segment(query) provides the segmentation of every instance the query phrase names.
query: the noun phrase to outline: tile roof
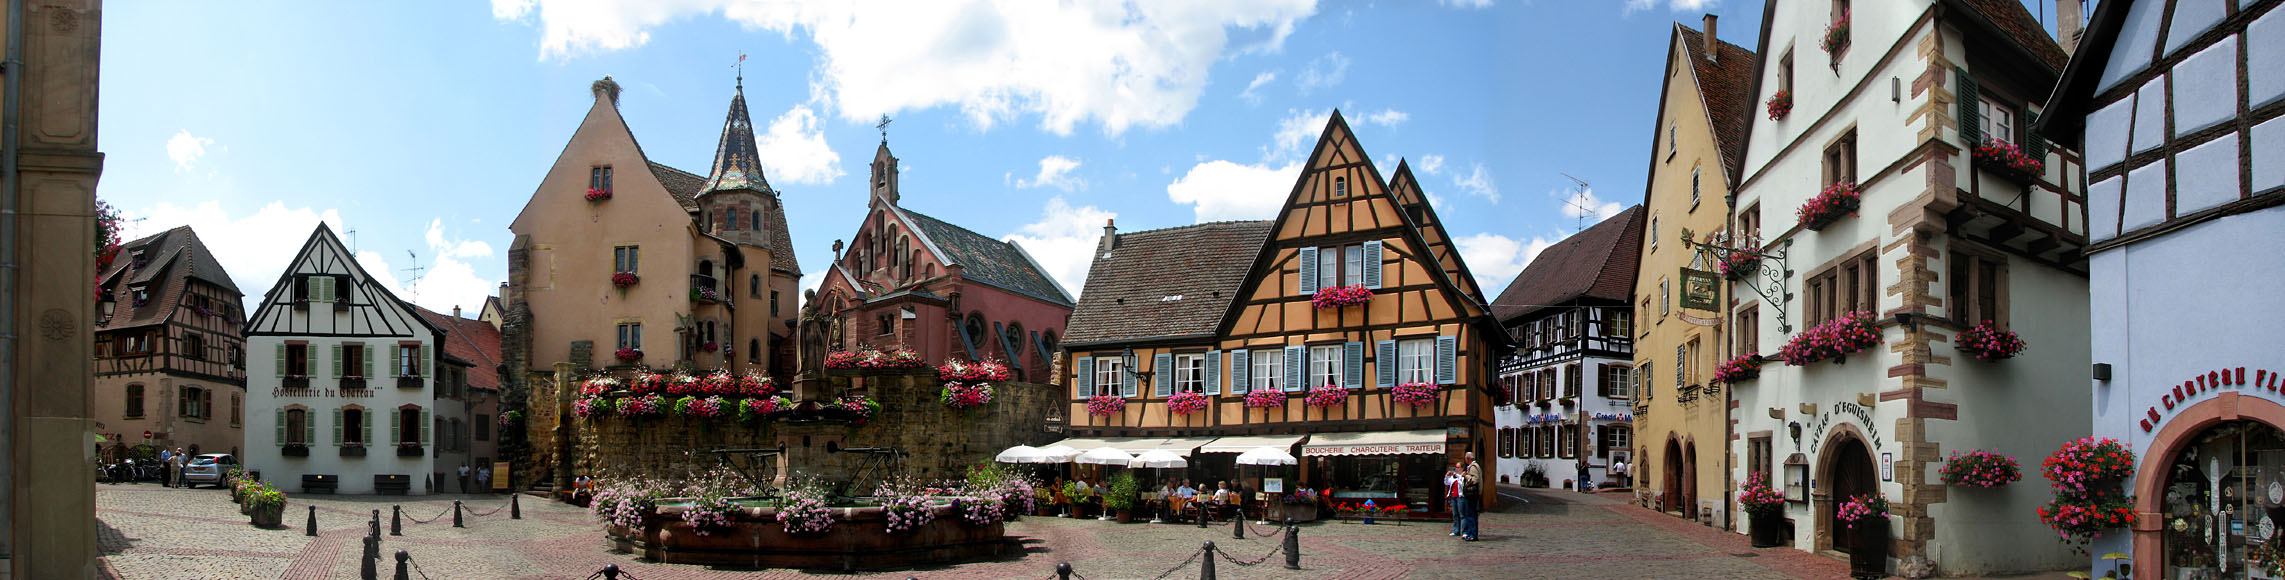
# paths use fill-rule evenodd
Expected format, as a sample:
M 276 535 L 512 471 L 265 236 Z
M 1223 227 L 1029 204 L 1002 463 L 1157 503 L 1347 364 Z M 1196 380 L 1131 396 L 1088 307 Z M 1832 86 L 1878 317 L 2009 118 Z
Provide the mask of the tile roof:
M 1069 305 L 1074 303 L 1059 286 L 1021 249 L 1013 243 L 987 237 L 953 224 L 900 207 L 898 211 L 907 218 L 907 222 L 936 248 L 942 251 L 950 262 L 947 266 L 961 266 L 963 278 L 980 282 L 1021 294 L 1059 304 Z
M 1155 337 L 1214 333 L 1246 278 L 1247 271 L 1268 237 L 1273 221 L 1220 222 L 1117 234 L 1114 250 L 1096 255 L 1078 304 L 1068 322 L 1063 342 L 1069 344 Z
M 1678 23 L 1676 30 L 1692 62 L 1702 103 L 1707 113 L 1727 175 L 1735 175 L 1744 155 L 1744 143 L 1749 123 L 1758 107 L 1753 85 L 1758 64 L 1754 51 L 1726 42 L 1719 42 L 1717 59 L 1707 61 L 1703 32 Z
M 97 330 L 119 329 L 165 322 L 180 303 L 191 279 L 217 286 L 232 296 L 224 307 L 235 306 L 242 294 L 217 260 L 189 226 L 181 226 L 120 245 L 120 253 L 100 279 L 100 285 L 108 290 L 118 309 L 113 317 L 96 326 Z M 144 307 L 134 307 L 130 290 L 135 285 L 145 285 L 151 297 Z M 146 258 L 143 267 L 133 267 L 133 253 L 142 250 Z
M 708 184 L 707 178 L 653 161 L 649 162 L 650 168 L 659 181 L 687 212 L 695 212 L 699 210 L 696 199 Z M 770 231 L 769 247 L 772 257 L 771 268 L 797 274 L 801 272 L 793 247 L 781 201 L 765 212 L 766 226 Z
M 468 373 L 467 380 L 471 388 L 495 391 L 500 389 L 500 378 L 497 370 L 501 359 L 501 336 L 498 330 L 487 323 L 436 312 L 408 303 L 415 312 L 435 326 L 446 330 L 445 354 L 474 364 L 475 368 Z
M 2020 0 L 1955 0 L 1982 15 L 2009 37 L 2024 48 L 2052 71 L 2061 72 L 2066 66 L 2069 56 L 2047 32 L 2045 26 L 2031 14 Z
M 686 211 L 697 212 L 696 196 L 705 186 L 707 181 L 705 177 L 670 167 L 654 161 L 648 162 L 652 172 L 661 184 L 678 202 Z
M 1545 249 L 1518 275 L 1493 303 L 1493 311 L 1503 323 L 1548 307 L 1583 298 L 1605 299 L 1629 302 L 1635 280 L 1645 211 L 1637 205 Z

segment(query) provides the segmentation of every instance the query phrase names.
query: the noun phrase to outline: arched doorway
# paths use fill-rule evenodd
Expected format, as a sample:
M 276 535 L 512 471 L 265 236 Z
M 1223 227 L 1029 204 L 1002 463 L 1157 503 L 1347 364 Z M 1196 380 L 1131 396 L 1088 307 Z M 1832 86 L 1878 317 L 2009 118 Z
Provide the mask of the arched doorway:
M 1670 436 L 1663 454 L 1661 510 L 1669 512 L 1681 511 L 1686 513 L 1688 509 L 1683 502 L 1683 473 L 1684 469 L 1682 444 L 1679 440 Z
M 1819 533 L 1829 539 L 1832 548 L 1843 553 L 1851 553 L 1855 547 L 1855 534 L 1846 533 L 1846 525 L 1837 519 L 1837 506 L 1855 496 L 1878 493 L 1879 479 L 1870 451 L 1863 440 L 1850 430 L 1831 435 L 1833 441 L 1822 455 L 1824 466 L 1822 470 L 1827 492 L 1822 495 L 1822 504 L 1818 507 Z
M 2215 552 L 2198 550 L 2193 534 L 2214 530 L 2217 506 L 2240 521 L 2230 528 L 2229 572 L 2236 575 L 2246 570 L 2244 558 L 2249 552 L 2247 539 L 2261 535 L 2261 516 L 2271 519 L 2272 534 L 2262 549 L 2285 536 L 2275 528 L 2285 528 L 2285 512 L 2270 497 L 2269 483 L 2283 480 L 2279 429 L 2285 426 L 2285 407 L 2264 398 L 2226 392 L 2177 411 L 2149 442 L 2150 455 L 2139 458 L 2132 491 L 2135 511 L 2142 516 L 2133 527 L 2133 561 L 2165 564 L 2135 567 L 2135 579 L 2182 577 L 2168 574 L 2221 567 Z M 2204 517 L 2198 516 L 2197 503 L 2205 503 Z
M 1685 443 L 1681 460 L 1681 508 L 1687 517 L 1694 520 L 1698 518 L 1698 498 L 1696 486 L 1697 480 L 1696 468 L 1697 462 L 1697 457 L 1694 440 Z

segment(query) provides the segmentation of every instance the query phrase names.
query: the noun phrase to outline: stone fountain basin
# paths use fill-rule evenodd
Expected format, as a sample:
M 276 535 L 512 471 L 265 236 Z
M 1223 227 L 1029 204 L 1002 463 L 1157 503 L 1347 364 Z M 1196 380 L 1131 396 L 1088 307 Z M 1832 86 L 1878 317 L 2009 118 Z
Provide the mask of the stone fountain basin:
M 787 534 L 774 507 L 746 505 L 737 510 L 728 529 L 709 530 L 704 536 L 681 519 L 688 505 L 665 499 L 655 514 L 645 517 L 641 531 L 614 525 L 607 531 L 620 550 L 637 553 L 649 561 L 762 568 L 790 568 L 852 571 L 907 568 L 997 558 L 1013 552 L 1017 546 L 1005 536 L 1004 524 L 971 526 L 949 505 L 931 506 L 937 515 L 931 523 L 919 529 L 893 535 L 887 533 L 886 516 L 878 506 L 832 507 L 836 524 L 823 534 Z

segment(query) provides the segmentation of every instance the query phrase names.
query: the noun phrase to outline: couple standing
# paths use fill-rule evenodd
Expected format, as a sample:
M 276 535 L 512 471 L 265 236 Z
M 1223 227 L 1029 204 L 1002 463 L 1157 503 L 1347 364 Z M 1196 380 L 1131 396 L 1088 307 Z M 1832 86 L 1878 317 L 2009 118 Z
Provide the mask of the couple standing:
M 1453 528 L 1450 534 L 1471 542 L 1477 541 L 1477 524 L 1480 507 L 1477 502 L 1482 478 L 1481 471 L 1473 452 L 1466 452 L 1465 459 L 1448 469 L 1444 479 L 1446 497 L 1450 505 L 1453 518 Z

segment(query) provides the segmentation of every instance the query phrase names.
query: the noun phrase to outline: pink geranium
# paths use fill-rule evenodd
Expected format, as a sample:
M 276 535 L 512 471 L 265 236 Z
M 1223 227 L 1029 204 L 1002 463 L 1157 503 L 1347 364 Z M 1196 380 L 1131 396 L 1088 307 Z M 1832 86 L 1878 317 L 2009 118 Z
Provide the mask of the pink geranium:
M 1348 306 L 1368 303 L 1373 295 L 1373 291 L 1362 285 L 1351 285 L 1349 286 L 1336 286 L 1321 288 L 1315 291 L 1311 300 L 1313 306 L 1318 309 L 1335 309 Z

